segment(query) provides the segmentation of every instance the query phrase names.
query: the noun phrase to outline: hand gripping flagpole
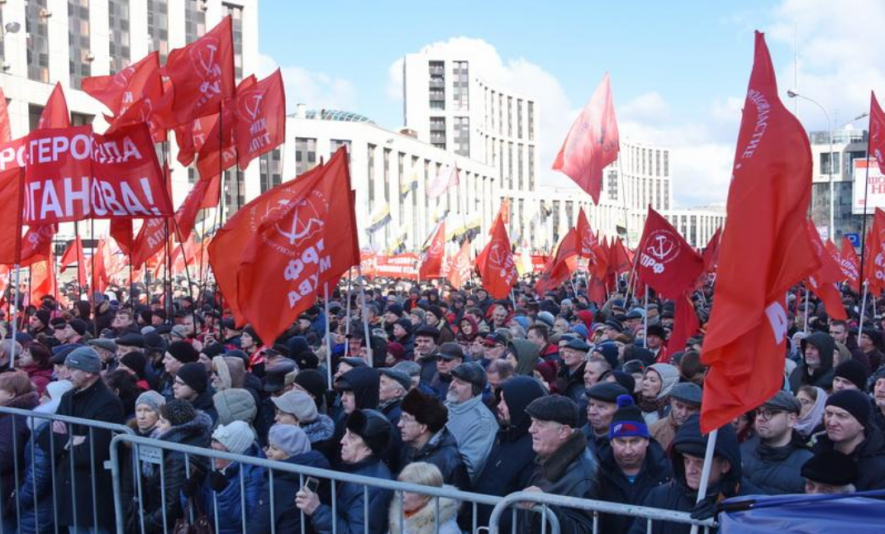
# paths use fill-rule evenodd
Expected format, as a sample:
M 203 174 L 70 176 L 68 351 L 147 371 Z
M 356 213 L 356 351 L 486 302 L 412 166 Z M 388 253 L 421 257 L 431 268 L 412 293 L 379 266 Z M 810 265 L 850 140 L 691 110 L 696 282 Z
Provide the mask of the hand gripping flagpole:
M 714 429 L 708 436 L 701 479 L 698 490 L 697 499 L 696 503 L 700 503 L 705 497 L 709 484 L 710 473 L 718 434 L 718 429 Z M 698 530 L 698 525 L 692 525 L 691 534 L 697 534 Z

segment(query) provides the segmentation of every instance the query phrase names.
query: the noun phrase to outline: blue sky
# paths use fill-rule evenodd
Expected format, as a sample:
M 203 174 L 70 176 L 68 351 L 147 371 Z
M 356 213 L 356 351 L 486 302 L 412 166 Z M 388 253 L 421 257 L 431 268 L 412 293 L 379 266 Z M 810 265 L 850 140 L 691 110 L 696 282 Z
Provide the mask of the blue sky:
M 640 141 L 670 145 L 673 151 L 675 196 L 678 206 L 724 202 L 743 97 L 751 65 L 754 28 L 766 31 L 782 93 L 793 86 L 793 28 L 799 43 L 799 90 L 821 102 L 841 122 L 866 110 L 869 90 L 885 80 L 876 36 L 885 24 L 884 3 L 873 0 L 803 0 L 723 2 L 573 2 L 542 5 L 528 1 L 484 2 L 454 0 L 436 3 L 383 1 L 295 2 L 280 0 L 260 0 L 259 45 L 264 61 L 284 67 L 289 103 L 304 102 L 310 107 L 339 107 L 367 115 L 384 127 L 395 128 L 402 124 L 402 101 L 395 96 L 394 63 L 406 53 L 416 52 L 426 45 L 464 37 L 497 57 L 521 92 L 536 93 L 542 113 L 542 168 L 547 167 L 577 110 L 586 102 L 605 70 L 610 72 L 622 135 Z M 810 129 L 823 129 L 826 123 L 819 111 L 807 105 L 798 107 L 800 120 Z M 541 178 L 557 183 L 546 169 Z

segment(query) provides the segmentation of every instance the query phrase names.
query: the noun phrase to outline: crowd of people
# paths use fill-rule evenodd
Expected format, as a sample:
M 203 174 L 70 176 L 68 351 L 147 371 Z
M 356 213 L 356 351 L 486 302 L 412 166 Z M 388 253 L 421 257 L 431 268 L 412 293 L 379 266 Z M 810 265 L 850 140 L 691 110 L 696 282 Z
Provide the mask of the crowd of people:
M 880 318 L 871 311 L 862 331 L 852 322 L 830 320 L 818 301 L 791 294 L 790 350 L 784 356 L 783 390 L 719 431 L 706 494 L 698 499 L 707 439 L 698 424 L 706 370 L 702 364 L 703 328 L 682 347 L 668 343 L 674 320 L 674 303 L 651 296 L 646 305 L 622 286 L 604 302 L 590 302 L 581 280 L 537 296 L 529 282 L 519 282 L 510 300 L 493 300 L 481 286 L 459 289 L 398 281 L 378 281 L 366 290 L 366 301 L 336 288 L 328 303 L 318 302 L 276 340 L 263 340 L 250 325 L 238 325 L 210 291 L 197 298 L 181 295 L 168 305 L 160 295 L 141 303 L 116 289 L 63 308 L 51 296 L 8 317 L 20 321 L 14 340 L 8 322 L 0 348 L 0 406 L 129 426 L 137 436 L 295 465 L 497 496 L 529 491 L 691 512 L 694 518 L 714 518 L 722 499 L 754 494 L 839 494 L 885 488 L 885 364 Z M 399 496 L 382 488 L 322 478 L 308 485 L 300 475 L 237 462 L 166 451 L 159 461 L 139 461 L 123 482 L 125 529 L 132 532 L 162 532 L 197 516 L 216 532 L 306 532 L 457 533 L 488 524 L 491 507 L 407 492 Z M 111 476 L 106 469 L 112 431 L 0 412 L 0 486 L 3 532 L 116 531 Z M 592 532 L 593 513 L 562 506 L 553 508 L 564 533 Z M 646 533 L 646 522 L 626 515 L 602 514 L 601 533 Z M 524 509 L 503 519 L 505 529 L 518 520 L 520 533 L 540 529 L 541 515 Z M 711 287 L 703 287 L 692 298 L 703 326 L 714 302 Z M 653 533 L 688 533 L 689 525 L 655 521 Z M 851 295 L 845 301 L 857 316 Z

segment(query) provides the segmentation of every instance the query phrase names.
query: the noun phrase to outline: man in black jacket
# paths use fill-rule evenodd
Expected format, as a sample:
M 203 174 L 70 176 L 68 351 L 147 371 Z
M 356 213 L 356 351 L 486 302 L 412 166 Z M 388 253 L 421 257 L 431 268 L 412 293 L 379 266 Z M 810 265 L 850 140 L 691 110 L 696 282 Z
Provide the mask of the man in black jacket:
M 801 403 L 789 392 L 781 390 L 773 397 L 764 403 L 758 411 L 754 422 L 756 435 L 745 442 L 741 446 L 744 476 L 767 494 L 787 494 L 802 493 L 804 486 L 804 480 L 801 474 L 802 465 L 814 455 L 793 431 L 801 409 Z
M 528 486 L 536 467 L 535 462 L 536 455 L 532 448 L 532 439 L 528 431 L 531 420 L 524 410 L 533 401 L 546 395 L 544 388 L 535 378 L 524 376 L 517 376 L 503 382 L 500 387 L 500 399 L 497 405 L 497 415 L 500 426 L 490 453 L 473 489 L 477 493 L 501 496 L 518 491 Z M 477 525 L 486 526 L 493 507 L 480 504 L 477 514 Z M 510 532 L 509 528 L 502 526 L 502 532 Z M 501 519 L 509 520 L 510 515 L 506 514 Z
M 114 516 L 113 497 L 110 473 L 104 467 L 104 462 L 109 459 L 110 443 L 112 436 L 111 431 L 77 425 L 70 425 L 57 421 L 52 426 L 55 449 L 57 516 L 58 526 L 92 528 L 99 532 L 108 532 L 113 528 Z M 101 379 L 101 360 L 96 351 L 90 347 L 80 347 L 69 353 L 65 361 L 68 377 L 75 387 L 62 397 L 56 414 L 123 425 L 124 421 L 122 401 L 109 390 Z
M 568 341 L 559 351 L 562 364 L 557 375 L 557 386 L 559 393 L 570 398 L 575 402 L 579 404 L 582 399 L 584 391 L 584 371 L 586 363 L 585 359 L 590 348 L 583 340 L 576 338 Z
M 448 419 L 448 409 L 436 398 L 414 389 L 403 398 L 399 427 L 404 445 L 400 465 L 401 469 L 412 462 L 426 462 L 435 465 L 441 472 L 444 482 L 463 490 L 469 489 L 469 479 L 466 466 L 459 452 L 457 442 L 446 426 Z
M 588 447 L 597 457 L 602 456 L 604 450 L 609 448 L 609 431 L 611 422 L 618 408 L 617 401 L 619 396 L 631 394 L 620 384 L 609 382 L 601 382 L 585 390 L 585 395 L 587 399 L 587 407 L 586 412 L 587 424 L 583 425 L 581 429 L 588 443 Z
M 719 429 L 714 449 L 714 458 L 711 464 L 708 488 L 704 499 L 698 504 L 697 499 L 708 436 L 701 434 L 699 416 L 693 415 L 680 427 L 672 444 L 671 461 L 674 477 L 669 483 L 654 488 L 643 502 L 643 506 L 686 512 L 692 511 L 697 517 L 711 517 L 716 503 L 725 498 L 762 493 L 742 476 L 742 467 L 739 446 L 736 433 L 730 424 Z M 657 534 L 688 534 L 691 529 L 690 525 L 663 521 L 655 521 L 651 531 Z M 647 530 L 647 521 L 635 521 L 628 534 L 644 534 Z
M 652 439 L 641 412 L 630 395 L 623 395 L 617 399 L 619 407 L 612 421 L 609 432 L 611 447 L 605 449 L 600 456 L 600 498 L 605 501 L 633 505 L 641 505 L 651 490 L 669 481 L 672 476 L 669 460 L 661 446 Z M 633 518 L 627 515 L 603 514 L 601 518 L 601 533 L 626 533 L 633 523 Z

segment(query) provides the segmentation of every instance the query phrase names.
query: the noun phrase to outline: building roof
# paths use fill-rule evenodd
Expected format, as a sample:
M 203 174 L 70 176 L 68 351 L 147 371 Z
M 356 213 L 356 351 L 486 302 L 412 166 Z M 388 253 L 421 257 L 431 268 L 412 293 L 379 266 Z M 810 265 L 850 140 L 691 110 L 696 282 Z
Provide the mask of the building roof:
M 352 122 L 375 124 L 372 120 L 362 115 L 352 112 L 339 110 L 327 109 L 318 110 L 315 109 L 311 110 L 307 110 L 305 116 L 306 119 Z M 295 116 L 294 114 L 290 116 Z

